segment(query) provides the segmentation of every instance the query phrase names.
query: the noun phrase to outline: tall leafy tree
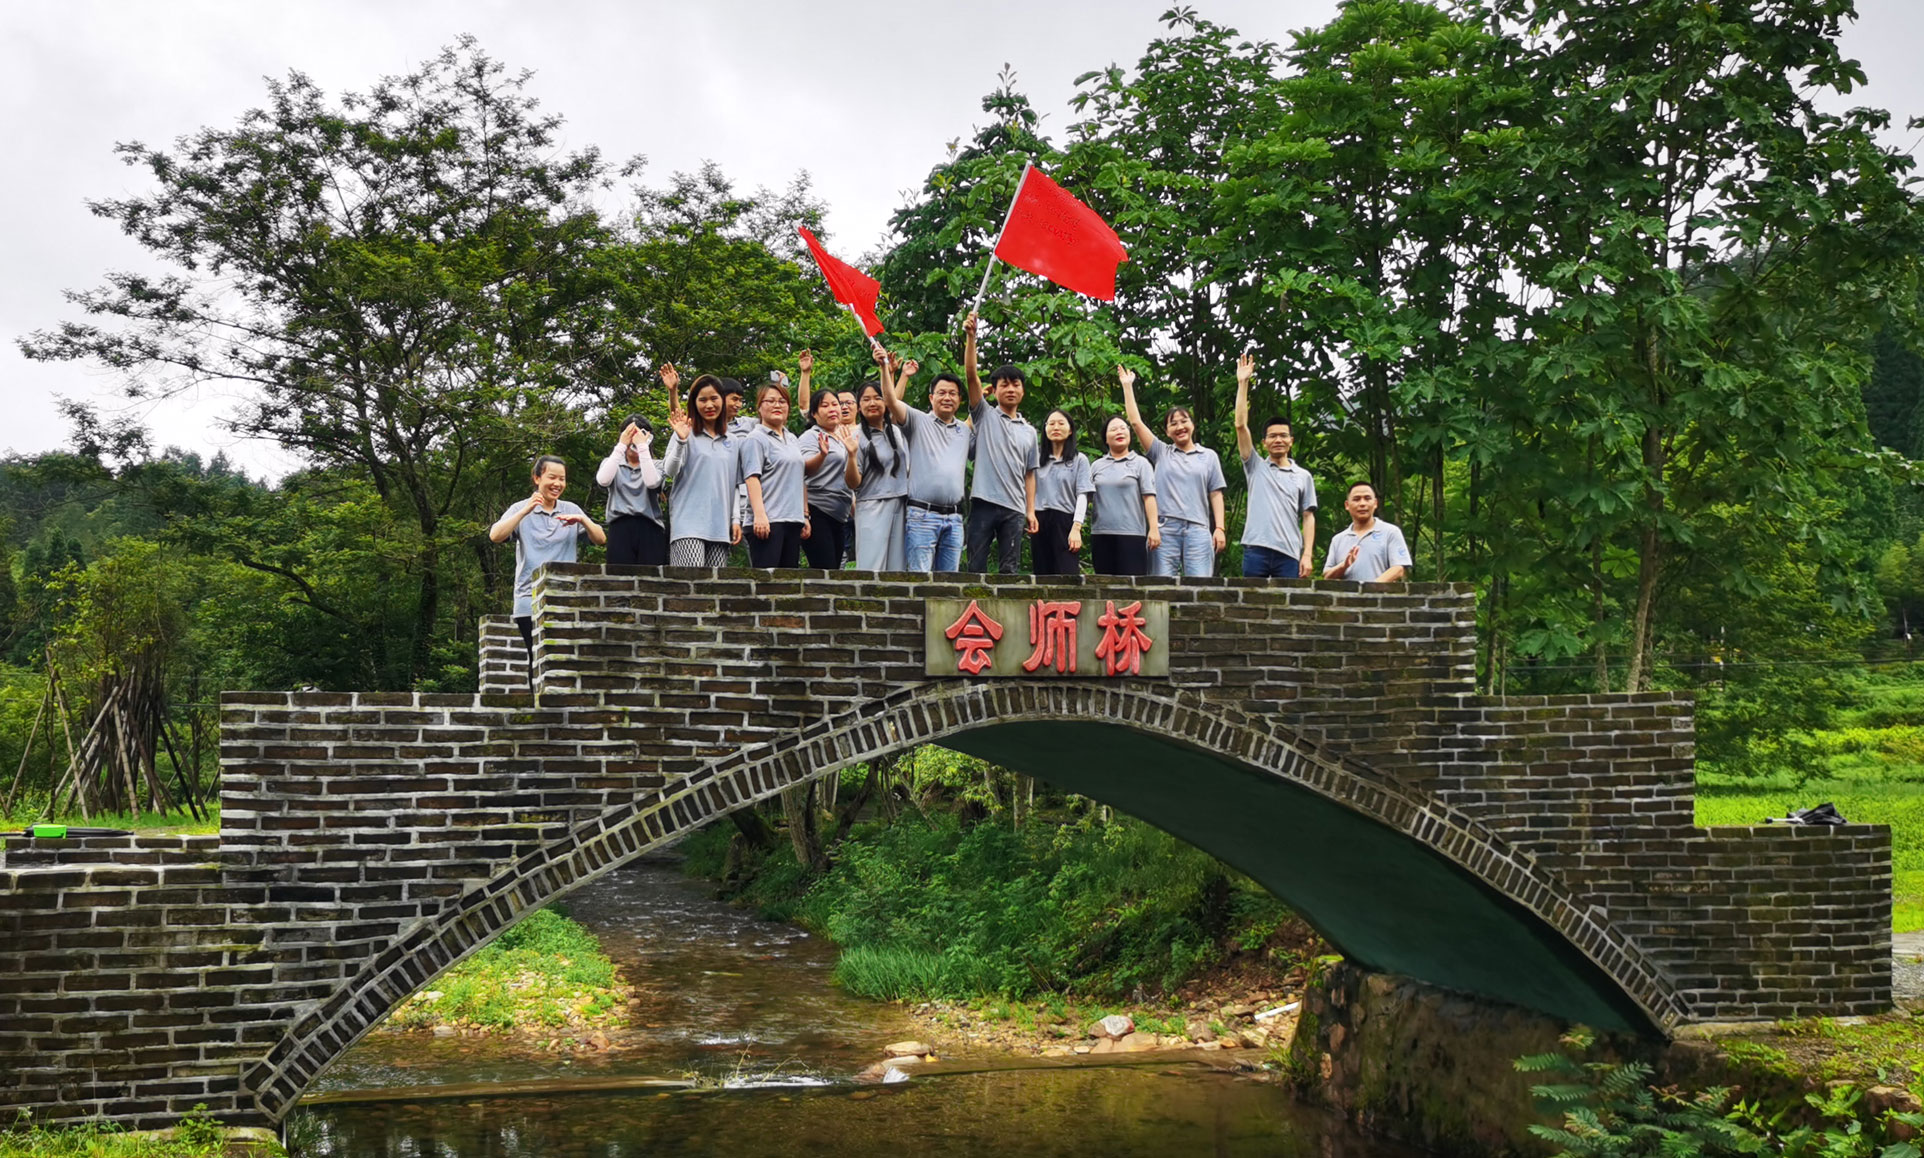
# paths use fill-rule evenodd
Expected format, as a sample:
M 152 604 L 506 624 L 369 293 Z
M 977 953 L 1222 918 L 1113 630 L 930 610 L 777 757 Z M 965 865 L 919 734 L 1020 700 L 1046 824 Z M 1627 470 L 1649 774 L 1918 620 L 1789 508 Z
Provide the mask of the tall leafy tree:
M 88 360 L 126 372 L 131 393 L 167 393 L 212 380 L 248 388 L 232 427 L 304 452 L 319 465 L 352 467 L 417 528 L 411 667 L 423 669 L 440 609 L 445 552 L 472 527 L 455 516 L 471 466 L 489 448 L 579 424 L 572 410 L 604 394 L 606 281 L 589 258 L 609 240 L 589 201 L 605 171 L 595 151 L 560 152 L 555 117 L 539 115 L 526 83 L 466 39 L 412 73 L 333 100 L 299 72 L 268 86 L 268 101 L 231 128 L 207 128 L 164 149 L 136 143 L 120 146 L 127 163 L 146 170 L 154 192 L 90 204 L 172 272 L 162 276 L 116 271 L 101 288 L 68 296 L 89 317 L 29 336 L 21 345 L 30 358 Z

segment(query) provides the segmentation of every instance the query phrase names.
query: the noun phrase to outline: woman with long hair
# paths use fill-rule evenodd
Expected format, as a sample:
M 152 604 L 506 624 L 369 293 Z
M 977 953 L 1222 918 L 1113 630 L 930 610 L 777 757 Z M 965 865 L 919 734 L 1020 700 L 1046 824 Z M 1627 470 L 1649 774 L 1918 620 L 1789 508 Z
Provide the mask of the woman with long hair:
M 854 520 L 856 567 L 861 570 L 898 571 L 906 569 L 905 522 L 908 475 L 907 449 L 899 427 L 890 414 L 886 395 L 879 380 L 865 381 L 855 394 L 856 421 L 847 429 L 857 449 L 846 462 L 847 479 L 855 488 Z
M 670 396 L 669 422 L 673 431 L 662 468 L 674 484 L 670 494 L 671 538 L 669 545 L 669 565 L 681 567 L 719 568 L 726 565 L 730 546 L 742 538 L 733 500 L 739 479 L 738 450 L 729 430 L 722 381 L 713 375 L 699 375 L 691 385 L 684 405 L 678 393 L 679 374 L 671 364 L 662 366 L 661 376 Z
M 597 545 L 607 542 L 607 533 L 577 505 L 560 497 L 566 488 L 566 467 L 562 458 L 544 454 L 534 460 L 531 476 L 533 495 L 510 506 L 489 529 L 489 539 L 498 544 L 514 538 L 516 555 L 513 618 L 529 651 L 532 674 L 532 591 L 535 570 L 546 563 L 576 562 L 579 537 L 585 535 Z
M 668 562 L 668 537 L 661 502 L 662 474 L 651 453 L 653 428 L 640 413 L 628 415 L 612 452 L 598 465 L 595 482 L 609 491 L 604 515 L 608 539 L 607 560 L 609 564 L 660 566 Z
M 809 535 L 803 545 L 810 568 L 839 570 L 845 560 L 852 527 L 853 493 L 847 477 L 848 442 L 841 436 L 842 408 L 838 394 L 829 390 L 814 394 L 810 408 L 813 424 L 799 439 L 805 474 L 805 498 L 808 514 Z
M 802 544 L 809 531 L 804 482 L 804 462 L 799 440 L 786 426 L 791 402 L 785 388 L 777 382 L 764 382 L 755 389 L 755 406 L 759 424 L 740 440 L 740 474 L 746 485 L 753 532 L 747 540 L 751 566 L 773 568 L 793 568 L 799 565 Z
M 1064 410 L 1056 409 L 1049 413 L 1043 425 L 1040 461 L 1036 474 L 1035 499 L 1038 529 L 1030 538 L 1032 568 L 1036 575 L 1078 575 L 1081 569 L 1077 556 L 1082 546 L 1081 530 L 1090 496 L 1094 491 L 1089 459 L 1078 449 L 1075 423 Z
M 1095 572 L 1106 575 L 1150 575 L 1150 555 L 1160 543 L 1155 476 L 1146 459 L 1129 449 L 1130 424 L 1124 415 L 1114 415 L 1104 424 L 1105 453 L 1091 465 L 1091 478 L 1094 488 L 1094 532 L 1091 545 Z

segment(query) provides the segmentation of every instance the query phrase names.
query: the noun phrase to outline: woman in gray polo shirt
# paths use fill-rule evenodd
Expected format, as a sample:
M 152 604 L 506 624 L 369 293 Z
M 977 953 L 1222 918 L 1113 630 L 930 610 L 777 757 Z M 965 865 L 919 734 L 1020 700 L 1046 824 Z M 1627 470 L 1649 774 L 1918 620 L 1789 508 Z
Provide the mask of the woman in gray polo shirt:
M 1137 375 L 1119 364 L 1118 371 L 1127 417 L 1143 454 L 1155 471 L 1160 518 L 1161 542 L 1155 553 L 1154 574 L 1161 576 L 1213 576 L 1216 556 L 1226 545 L 1224 509 L 1225 478 L 1217 452 L 1195 442 L 1195 423 L 1190 410 L 1182 406 L 1173 406 L 1165 416 L 1166 443 L 1157 437 L 1142 417 L 1133 388 Z
M 839 395 L 828 390 L 814 395 L 810 409 L 814 423 L 799 439 L 805 473 L 805 495 L 810 533 L 803 546 L 811 569 L 840 570 L 845 560 L 852 527 L 853 492 L 847 480 L 848 443 L 842 438 L 842 408 Z
M 1081 570 L 1077 555 L 1082 546 L 1081 533 L 1089 497 L 1094 491 L 1089 460 L 1077 447 L 1076 428 L 1065 410 L 1052 410 L 1045 419 L 1039 465 L 1036 472 L 1035 496 L 1038 530 L 1030 539 L 1033 572 L 1038 575 L 1079 575 Z
M 1094 571 L 1106 575 L 1150 575 L 1150 556 L 1160 542 L 1155 475 L 1146 459 L 1129 450 L 1130 426 L 1125 416 L 1115 415 L 1104 426 L 1105 453 L 1091 465 L 1091 480 L 1094 486 L 1094 531 L 1091 541 Z
M 660 499 L 663 476 L 651 453 L 652 428 L 642 414 L 630 414 L 612 452 L 598 465 L 595 482 L 609 491 L 605 511 L 608 539 L 607 560 L 608 564 L 660 566 L 668 562 L 668 539 Z
M 905 570 L 905 517 L 908 476 L 907 449 L 898 426 L 889 415 L 886 396 L 878 379 L 864 382 L 857 393 L 855 426 L 857 450 L 846 462 L 847 479 L 855 488 L 853 529 L 857 569 L 865 570 L 898 571 Z
M 804 484 L 804 461 L 799 439 L 786 428 L 790 405 L 787 391 L 778 383 L 768 382 L 757 387 L 755 407 L 761 423 L 740 440 L 740 473 L 747 487 L 753 529 L 747 540 L 751 566 L 770 568 L 795 568 L 800 564 L 802 543 L 809 529 Z
M 689 391 L 685 406 L 679 401 L 677 372 L 671 364 L 660 371 L 671 400 L 669 418 L 672 430 L 663 469 L 673 483 L 670 498 L 671 532 L 669 560 L 670 566 L 716 568 L 726 566 L 731 545 L 741 540 L 741 528 L 736 516 L 735 494 L 739 479 L 738 451 L 728 425 L 723 381 L 712 375 L 697 376 Z
M 585 534 L 595 544 L 606 543 L 606 533 L 579 506 L 560 497 L 566 486 L 566 464 L 557 456 L 543 455 L 534 461 L 532 472 L 533 495 L 510 506 L 489 529 L 489 539 L 497 544 L 514 538 L 516 554 L 513 617 L 532 658 L 532 593 L 534 572 L 545 563 L 576 562 L 579 537 Z

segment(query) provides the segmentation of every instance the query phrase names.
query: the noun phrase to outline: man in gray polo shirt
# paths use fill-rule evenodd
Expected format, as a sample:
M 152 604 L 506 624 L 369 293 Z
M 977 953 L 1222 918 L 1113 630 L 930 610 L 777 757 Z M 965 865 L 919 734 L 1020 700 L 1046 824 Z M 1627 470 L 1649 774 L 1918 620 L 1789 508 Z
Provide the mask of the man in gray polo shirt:
M 1039 438 L 1036 430 L 1018 411 L 1026 390 L 1021 371 L 1011 364 L 998 367 L 992 375 L 994 402 L 986 400 L 977 365 L 977 316 L 972 312 L 965 321 L 964 371 L 975 434 L 975 462 L 965 536 L 966 556 L 965 571 L 986 572 L 991 545 L 995 546 L 998 574 L 1017 574 L 1023 532 L 1034 534 L 1038 528 L 1035 504 L 1035 473 L 1039 464 Z
M 1412 558 L 1400 528 L 1375 517 L 1379 501 L 1372 484 L 1360 481 L 1350 487 L 1344 504 L 1352 519 L 1352 524 L 1334 537 L 1327 554 L 1323 578 L 1370 582 L 1396 582 L 1405 580 Z
M 962 399 L 961 384 L 954 374 L 939 374 L 930 386 L 930 409 L 926 412 L 910 408 L 905 399 L 908 380 L 920 367 L 912 360 L 904 363 L 878 350 L 875 357 L 881 366 L 881 381 L 892 419 L 902 426 L 907 446 L 909 473 L 905 527 L 906 568 L 915 572 L 956 571 L 960 566 L 963 532 L 961 509 L 968 461 L 973 447 L 973 433 L 969 424 L 956 418 Z M 894 377 L 897 367 L 902 372 L 899 383 Z
M 1262 454 L 1258 453 L 1250 431 L 1248 391 L 1254 368 L 1253 355 L 1246 353 L 1237 361 L 1237 396 L 1233 415 L 1239 452 L 1248 482 L 1248 507 L 1243 537 L 1243 574 L 1247 577 L 1294 577 L 1314 575 L 1311 565 L 1315 535 L 1316 496 L 1313 479 L 1307 470 L 1290 461 L 1294 433 L 1288 420 L 1271 416 L 1264 424 Z

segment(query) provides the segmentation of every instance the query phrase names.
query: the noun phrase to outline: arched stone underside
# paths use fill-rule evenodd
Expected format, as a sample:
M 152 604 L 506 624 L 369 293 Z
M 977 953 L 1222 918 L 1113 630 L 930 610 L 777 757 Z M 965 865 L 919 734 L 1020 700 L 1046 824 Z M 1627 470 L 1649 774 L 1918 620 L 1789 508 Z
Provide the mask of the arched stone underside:
M 1662 1033 L 1686 1021 L 1876 1013 L 1890 1007 L 1890 833 L 1883 827 L 1700 829 L 1693 824 L 1693 710 L 1687 696 L 1481 697 L 1474 686 L 1474 603 L 1467 587 L 1200 579 L 1176 581 L 658 570 L 557 566 L 538 576 L 533 696 L 512 625 L 483 624 L 481 694 L 254 692 L 223 695 L 221 835 L 0 842 L 0 1107 L 160 1127 L 200 1103 L 235 1124 L 276 1121 L 326 1066 L 405 997 L 548 900 L 723 813 L 864 759 L 929 740 L 971 752 L 1135 814 L 1235 865 L 1290 902 L 1357 963 L 1597 1024 Z M 962 679 L 949 659 L 928 675 L 931 600 L 1152 600 L 1166 606 L 1167 677 Z
M 1353 768 L 1239 720 L 1211 716 L 1186 697 L 1136 685 L 954 683 L 903 693 L 822 722 L 797 737 L 735 754 L 644 803 L 614 810 L 508 865 L 493 881 L 462 896 L 369 964 L 344 987 L 329 1016 L 298 1030 L 243 1081 L 277 1120 L 318 1072 L 432 977 L 419 963 L 460 960 L 529 913 L 584 883 L 737 809 L 865 760 L 927 742 L 968 750 L 1134 813 L 1251 872 L 1285 899 L 1314 898 L 1302 911 L 1361 964 L 1612 1029 L 1667 1030 L 1686 1015 L 1668 980 L 1617 934 L 1575 904 L 1530 861 L 1474 822 L 1364 769 Z M 1278 878 L 1276 863 L 1252 852 L 1252 834 L 1267 830 L 1289 841 L 1311 841 L 1331 881 Z M 1125 767 L 1170 791 L 1144 791 L 1140 783 L 1104 783 Z M 1144 804 L 1197 801 L 1174 821 Z M 1123 743 L 1092 749 L 1088 741 L 1105 733 Z

